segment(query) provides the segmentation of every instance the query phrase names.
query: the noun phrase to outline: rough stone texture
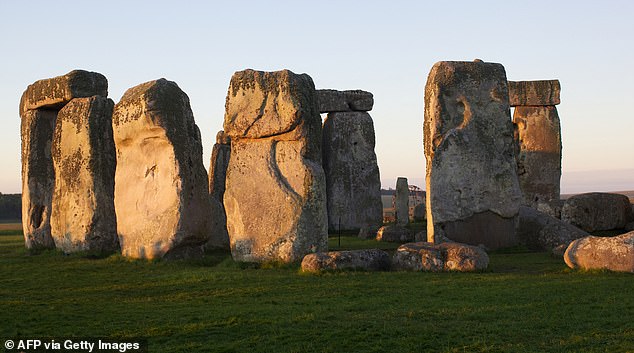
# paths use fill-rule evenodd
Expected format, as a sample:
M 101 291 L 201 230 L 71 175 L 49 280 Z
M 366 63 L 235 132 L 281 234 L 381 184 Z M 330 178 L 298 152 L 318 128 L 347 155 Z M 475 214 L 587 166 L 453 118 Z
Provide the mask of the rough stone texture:
M 382 271 L 389 270 L 390 266 L 390 258 L 387 252 L 377 249 L 367 249 L 363 250 L 339 251 L 314 253 L 306 255 L 303 259 L 301 266 L 302 271 L 307 272 L 317 272 L 327 270 L 353 270 L 376 271 Z
M 364 226 L 360 228 L 358 235 L 359 239 L 376 239 L 376 236 L 378 231 L 381 226 L 377 225 L 367 225 L 369 226 Z
M 534 106 L 530 107 L 518 106 L 514 110 L 513 120 L 515 127 L 515 138 L 518 149 L 517 153 L 518 177 L 523 197 L 522 203 L 555 217 L 559 217 L 561 211 L 560 204 L 561 152 L 562 148 L 560 123 L 556 108 L 552 106 Z
M 52 248 L 56 247 L 51 234 L 50 221 L 54 183 L 54 172 L 51 151 L 51 146 L 57 115 L 57 111 L 37 109 L 23 112 L 21 120 L 22 197 L 22 222 L 25 245 L 27 249 Z
M 422 221 L 426 219 L 426 202 L 422 202 L 424 203 L 419 204 L 414 207 L 414 213 L 413 217 L 415 221 Z
M 382 225 L 382 204 L 380 192 L 381 188 L 379 170 L 375 150 L 375 135 L 372 119 L 368 113 L 362 112 L 340 112 L 328 114 L 323 126 L 323 166 L 326 179 L 328 220 L 330 230 L 349 230 L 358 229 L 367 225 Z
M 513 128 L 509 111 L 506 77 L 503 65 L 493 63 L 475 62 L 439 62 L 434 65 L 429 75 L 425 90 L 425 111 L 424 134 L 425 154 L 427 162 L 426 176 L 428 241 L 435 242 L 435 228 L 442 229 L 448 238 L 473 245 L 482 244 L 491 249 L 517 245 L 515 230 L 521 197 L 517 175 L 514 153 Z
M 225 189 L 226 173 L 229 164 L 231 147 L 230 144 L 230 138 L 222 130 L 217 133 L 216 142 L 213 146 L 209 170 L 209 191 L 211 199 L 212 209 L 212 219 L 215 223 L 212 226 L 210 238 L 205 247 L 212 248 L 218 248 L 229 249 L 229 238 L 226 223 L 226 213 L 224 207 L 223 201 Z
M 341 91 L 326 89 L 317 90 L 317 94 L 319 105 L 319 109 L 320 113 L 355 111 L 368 111 L 372 110 L 374 101 L 372 93 L 360 90 L 355 90 Z
M 631 208 L 629 200 L 627 196 L 619 194 L 603 193 L 586 193 L 573 196 L 567 199 L 564 204 L 561 213 L 561 217 L 562 221 L 572 224 L 588 232 L 602 230 L 623 229 L 630 220 L 631 214 Z
M 634 222 L 631 222 L 625 225 L 624 230 L 628 232 L 633 231 L 634 231 Z
M 113 121 L 114 139 L 117 151 L 117 167 L 115 177 L 115 207 L 117 215 L 117 226 L 123 256 L 139 258 L 178 258 L 202 255 L 202 245 L 209 239 L 210 201 L 207 176 L 202 160 L 202 149 L 200 133 L 195 123 L 188 96 L 173 82 L 161 79 L 141 84 L 128 90 L 114 109 Z
M 104 97 L 95 96 L 88 98 L 76 98 L 72 100 L 59 111 L 52 143 L 52 156 L 55 173 L 55 185 L 52 199 L 51 232 L 57 248 L 67 253 L 82 251 L 98 253 L 108 253 L 118 251 L 119 247 L 116 218 L 114 206 L 114 177 L 116 165 L 115 149 L 113 140 L 112 123 L 113 101 Z
M 407 178 L 400 177 L 397 178 L 395 199 L 395 212 L 396 224 L 402 226 L 406 226 L 409 222 L 409 187 Z
M 392 267 L 397 270 L 414 271 L 429 271 L 433 272 L 450 271 L 470 272 L 474 271 L 483 270 L 488 267 L 489 259 L 485 251 L 478 247 L 459 243 L 451 242 L 436 244 L 425 242 L 402 244 L 396 251 L 392 259 Z
M 327 223 L 325 177 L 321 164 L 321 123 L 313 81 L 307 74 L 297 75 L 287 70 L 275 72 L 264 72 L 245 70 L 234 74 L 231 80 L 226 105 L 224 130 L 231 138 L 231 156 L 228 167 L 224 200 L 232 255 L 234 260 L 260 262 L 274 260 L 288 262 L 299 261 L 310 252 L 323 252 L 327 250 Z
M 376 234 L 376 241 L 393 242 L 410 242 L 414 240 L 414 233 L 410 230 L 404 227 L 397 225 L 388 225 L 380 227 Z
M 510 106 L 552 106 L 560 104 L 560 84 L 558 80 L 543 80 L 539 81 L 509 81 L 508 84 Z
M 426 242 L 427 240 L 427 234 L 426 229 L 424 229 L 414 235 L 414 242 Z
M 575 240 L 589 235 L 588 233 L 568 223 L 562 221 L 547 214 L 529 207 L 521 206 L 519 213 L 519 219 L 518 236 L 521 242 L 527 246 L 530 250 L 545 250 L 550 251 L 559 256 L 563 256 L 563 254 L 570 243 Z
M 602 237 L 590 236 L 576 240 L 570 244 L 565 253 L 564 260 L 569 267 L 575 269 L 579 268 L 587 270 L 594 269 L 605 269 L 613 271 L 630 272 L 634 272 L 634 232 L 630 232 L 614 237 Z
M 85 97 L 98 96 L 107 97 L 108 82 L 104 75 L 94 72 L 90 72 L 82 70 L 74 70 L 65 75 L 47 79 L 40 80 L 28 86 L 22 96 L 20 104 L 20 114 L 23 115 L 26 110 L 45 108 L 55 110 L 59 110 L 72 99 Z

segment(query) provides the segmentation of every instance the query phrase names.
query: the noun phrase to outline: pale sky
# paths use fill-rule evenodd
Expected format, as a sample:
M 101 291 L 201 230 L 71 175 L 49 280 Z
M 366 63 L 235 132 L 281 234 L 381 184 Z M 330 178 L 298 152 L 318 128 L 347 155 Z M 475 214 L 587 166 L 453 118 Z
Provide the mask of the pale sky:
M 480 59 L 504 64 L 509 80 L 559 79 L 562 87 L 559 111 L 562 129 L 563 163 L 562 192 L 634 190 L 634 115 L 632 105 L 634 94 L 634 1 L 398 1 L 200 1 L 20 1 L 0 0 L 0 44 L 2 60 L 0 67 L 0 113 L 4 128 L 0 129 L 1 160 L 0 193 L 17 193 L 21 191 L 19 98 L 27 85 L 37 80 L 64 74 L 76 68 L 103 73 L 109 80 L 109 95 L 116 103 L 128 87 L 163 77 L 176 82 L 189 95 L 197 124 L 201 129 L 206 169 L 217 130 L 222 129 L 225 97 L 232 72 L 249 68 L 268 71 L 286 69 L 311 75 L 317 88 L 368 90 L 374 94 L 375 106 L 370 113 L 374 119 L 377 145 L 376 149 L 383 186 L 394 186 L 397 176 L 408 176 L 410 183 L 424 187 L 425 167 L 422 136 L 424 86 L 429 70 L 436 61 Z

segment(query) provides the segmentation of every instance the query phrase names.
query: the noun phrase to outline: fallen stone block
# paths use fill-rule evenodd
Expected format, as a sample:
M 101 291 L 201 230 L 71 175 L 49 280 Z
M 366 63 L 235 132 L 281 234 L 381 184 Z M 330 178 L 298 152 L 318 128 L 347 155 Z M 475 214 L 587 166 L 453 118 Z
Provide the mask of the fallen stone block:
M 564 258 L 567 265 L 572 269 L 597 270 L 605 269 L 610 271 L 629 272 L 634 273 L 634 232 L 630 232 L 614 237 L 603 237 L 589 236 L 576 240 L 569 245 L 565 253 Z
M 575 195 L 567 199 L 562 207 L 561 216 L 561 220 L 574 225 L 588 232 L 603 230 L 623 229 L 627 223 L 631 221 L 631 206 L 628 197 L 620 194 L 604 193 L 586 193 Z
M 414 235 L 412 231 L 404 227 L 397 225 L 387 225 L 379 228 L 376 234 L 376 240 L 386 242 L 410 242 L 414 240 Z
M 367 249 L 365 250 L 339 251 L 324 252 L 309 254 L 304 257 L 301 266 L 302 271 L 307 272 L 317 272 L 327 270 L 352 270 L 375 271 L 385 271 L 390 269 L 390 258 L 386 251 L 375 249 Z
M 454 242 L 449 242 L 438 244 L 434 244 L 426 242 L 402 244 L 396 251 L 392 259 L 392 268 L 396 270 L 409 271 L 425 271 L 436 272 L 449 271 L 470 272 L 482 270 L 488 268 L 489 258 L 485 251 L 478 247 Z

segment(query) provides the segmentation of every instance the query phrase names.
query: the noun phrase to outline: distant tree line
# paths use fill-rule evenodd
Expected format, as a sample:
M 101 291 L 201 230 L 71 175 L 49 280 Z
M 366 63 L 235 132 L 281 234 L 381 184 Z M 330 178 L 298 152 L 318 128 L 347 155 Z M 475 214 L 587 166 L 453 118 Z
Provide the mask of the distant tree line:
M 4 194 L 0 193 L 0 220 L 21 220 L 21 194 Z

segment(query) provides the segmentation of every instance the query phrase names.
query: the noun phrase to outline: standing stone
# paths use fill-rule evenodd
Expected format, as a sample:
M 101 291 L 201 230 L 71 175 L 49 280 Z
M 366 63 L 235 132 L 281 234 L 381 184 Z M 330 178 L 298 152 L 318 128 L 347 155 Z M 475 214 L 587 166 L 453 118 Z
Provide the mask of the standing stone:
M 117 152 L 117 167 L 115 175 L 115 205 L 119 238 L 123 255 L 135 258 L 178 258 L 202 255 L 202 245 L 208 240 L 209 234 L 210 209 L 207 174 L 202 163 L 202 144 L 199 130 L 195 123 L 188 96 L 174 82 L 160 79 L 141 84 L 126 91 L 120 102 L 115 105 L 113 119 L 114 140 Z
M 327 221 L 325 179 L 321 163 L 321 122 L 313 80 L 306 74 L 297 75 L 287 70 L 272 72 L 247 70 L 234 73 L 227 96 L 224 130 L 231 138 L 231 156 L 228 167 L 224 200 L 232 255 L 235 260 L 259 262 L 275 260 L 287 262 L 300 261 L 307 253 L 327 251 Z
M 558 79 L 548 81 L 523 81 L 517 82 L 509 81 L 509 91 L 511 106 L 516 106 L 513 117 L 513 122 L 515 126 L 515 137 L 517 148 L 518 177 L 523 197 L 523 204 L 558 218 L 561 211 L 560 199 L 561 153 L 562 149 L 560 121 L 555 105 L 559 103 L 560 86 Z
M 223 201 L 225 191 L 226 173 L 230 158 L 231 142 L 230 138 L 222 130 L 217 133 L 216 142 L 213 146 L 209 170 L 209 191 L 211 199 L 212 219 L 212 226 L 210 238 L 206 245 L 207 248 L 216 248 L 229 249 L 229 238 L 226 223 L 226 214 Z
M 72 100 L 59 111 L 52 144 L 52 155 L 55 172 L 55 186 L 52 201 L 51 232 L 57 248 L 67 253 L 82 251 L 101 253 L 116 252 L 119 248 L 116 229 L 117 225 L 114 207 L 114 177 L 116 165 L 115 150 L 112 133 L 112 114 L 114 103 L 108 98 L 97 96 L 87 98 L 77 98 Z
M 105 77 L 98 73 L 81 70 L 74 70 L 65 75 L 47 79 L 40 80 L 28 86 L 22 95 L 20 103 L 22 154 L 22 219 L 26 247 L 30 249 L 35 248 L 51 248 L 55 246 L 51 233 L 51 227 L 50 222 L 54 183 L 53 161 L 51 155 L 51 145 L 58 111 L 73 98 L 97 95 L 107 97 L 107 81 Z
M 329 230 L 348 230 L 359 229 L 365 226 L 380 226 L 382 222 L 382 204 L 380 192 L 380 178 L 376 155 L 374 150 L 375 144 L 375 135 L 372 119 L 367 112 L 341 112 L 328 114 L 323 126 L 323 164 L 326 180 L 328 219 Z
M 413 217 L 415 221 L 424 221 L 426 218 L 426 193 L 424 190 L 422 193 L 422 202 L 415 206 L 413 210 Z
M 425 92 L 424 144 L 427 163 L 426 175 L 428 242 L 435 242 L 435 232 L 443 232 L 447 238 L 460 242 L 475 245 L 482 244 L 491 249 L 517 245 L 516 228 L 521 197 L 516 171 L 513 137 L 513 128 L 510 117 L 507 82 L 504 68 L 501 64 L 477 62 L 438 62 L 432 68 L 427 81 Z
M 409 222 L 409 190 L 408 179 L 403 177 L 398 177 L 396 185 L 395 204 L 395 212 L 396 224 L 402 226 L 406 226 Z
M 54 248 L 55 244 L 51 235 L 50 221 L 54 183 L 54 173 L 51 152 L 52 138 L 57 116 L 57 111 L 37 109 L 25 111 L 22 116 L 21 122 L 22 186 L 22 222 L 26 248 L 30 249 L 47 248 Z

